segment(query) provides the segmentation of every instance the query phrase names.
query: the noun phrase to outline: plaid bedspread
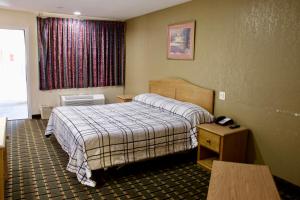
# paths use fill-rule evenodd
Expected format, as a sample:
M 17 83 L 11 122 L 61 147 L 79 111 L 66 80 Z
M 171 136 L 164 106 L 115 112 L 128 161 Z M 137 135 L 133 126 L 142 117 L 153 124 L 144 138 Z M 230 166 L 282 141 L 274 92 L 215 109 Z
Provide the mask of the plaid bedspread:
M 77 174 L 78 180 L 83 184 L 91 186 L 95 186 L 95 182 L 91 178 L 91 170 L 94 170 L 113 166 L 169 154 L 190 149 L 197 146 L 196 131 L 195 125 L 186 118 L 172 112 L 140 102 L 132 102 L 128 103 L 112 104 L 97 106 L 91 106 L 57 107 L 52 111 L 45 134 L 48 135 L 54 133 L 57 140 L 69 156 L 69 161 L 66 169 Z

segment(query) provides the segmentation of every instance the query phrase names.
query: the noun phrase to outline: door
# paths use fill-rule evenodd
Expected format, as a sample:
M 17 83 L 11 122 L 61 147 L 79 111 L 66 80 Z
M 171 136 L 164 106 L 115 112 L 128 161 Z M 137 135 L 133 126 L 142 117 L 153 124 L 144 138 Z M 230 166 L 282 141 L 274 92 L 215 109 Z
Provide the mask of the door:
M 28 118 L 27 91 L 26 74 L 26 66 L 25 39 L 25 30 L 0 29 L 0 117 L 6 117 L 9 119 L 23 119 Z

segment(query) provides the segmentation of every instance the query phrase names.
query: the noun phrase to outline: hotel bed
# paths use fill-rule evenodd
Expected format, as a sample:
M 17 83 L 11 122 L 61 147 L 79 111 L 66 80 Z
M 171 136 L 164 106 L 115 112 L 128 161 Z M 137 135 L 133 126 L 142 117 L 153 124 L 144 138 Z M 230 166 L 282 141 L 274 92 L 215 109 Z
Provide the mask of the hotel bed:
M 83 184 L 91 186 L 95 186 L 95 182 L 91 180 L 92 170 L 101 169 L 175 153 L 191 149 L 197 147 L 196 130 L 196 125 L 202 123 L 209 123 L 213 121 L 212 110 L 213 91 L 198 87 L 179 79 L 172 80 L 150 81 L 150 93 L 138 95 L 134 98 L 132 102 L 94 106 L 79 106 L 57 107 L 52 111 L 45 134 L 50 135 L 53 133 L 62 147 L 69 155 L 68 170 L 76 174 L 79 181 Z M 183 95 L 180 91 L 189 92 L 189 96 Z M 202 101 L 197 98 L 201 96 L 202 96 Z M 187 103 L 182 101 L 190 99 Z M 204 107 L 199 107 L 200 103 Z

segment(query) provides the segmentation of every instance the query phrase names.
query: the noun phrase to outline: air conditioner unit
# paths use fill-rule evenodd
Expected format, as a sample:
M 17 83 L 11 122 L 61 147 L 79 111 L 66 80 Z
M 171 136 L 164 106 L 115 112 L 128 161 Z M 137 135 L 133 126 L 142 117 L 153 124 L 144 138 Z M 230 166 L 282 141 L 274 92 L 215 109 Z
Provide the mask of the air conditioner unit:
M 95 94 L 91 95 L 75 95 L 61 96 L 61 106 L 79 106 L 96 105 L 101 105 L 105 104 L 105 96 L 102 94 Z

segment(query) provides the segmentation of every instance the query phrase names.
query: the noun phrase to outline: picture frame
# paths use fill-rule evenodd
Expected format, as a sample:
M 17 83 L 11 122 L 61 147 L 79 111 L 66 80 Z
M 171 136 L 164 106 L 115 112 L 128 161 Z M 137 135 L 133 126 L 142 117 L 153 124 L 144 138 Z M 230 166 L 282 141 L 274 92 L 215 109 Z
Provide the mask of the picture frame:
M 183 60 L 193 60 L 194 58 L 194 48 L 195 26 L 195 21 L 189 21 L 187 22 L 168 25 L 167 56 L 168 59 Z

